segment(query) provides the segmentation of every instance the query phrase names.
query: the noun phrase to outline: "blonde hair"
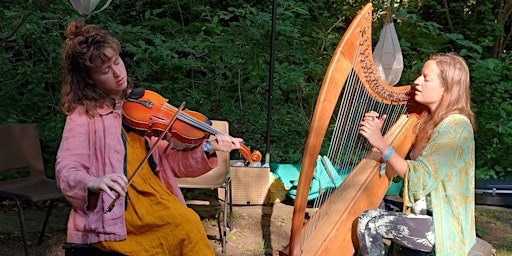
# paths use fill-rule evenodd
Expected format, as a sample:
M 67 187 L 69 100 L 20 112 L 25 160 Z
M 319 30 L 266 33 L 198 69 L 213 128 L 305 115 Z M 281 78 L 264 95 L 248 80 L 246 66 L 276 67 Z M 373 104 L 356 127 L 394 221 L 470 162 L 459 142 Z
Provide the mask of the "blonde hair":
M 105 53 L 107 49 L 111 49 L 118 55 L 121 51 L 121 47 L 119 41 L 107 32 L 94 25 L 86 25 L 85 23 L 77 21 L 73 21 L 68 24 L 65 34 L 67 38 L 62 45 L 62 66 L 63 80 L 61 92 L 61 98 L 60 109 L 67 115 L 71 114 L 79 105 L 84 105 L 87 115 L 93 115 L 96 108 L 109 104 L 114 107 L 115 101 L 109 95 L 109 94 L 91 82 L 91 70 L 97 67 L 98 59 L 102 63 L 109 60 L 113 57 Z M 127 87 L 131 87 L 131 81 Z
M 410 155 L 412 159 L 416 159 L 420 154 L 424 147 L 430 139 L 432 133 L 436 126 L 444 119 L 451 114 L 456 113 L 466 116 L 470 121 L 473 127 L 475 127 L 474 113 L 471 109 L 470 102 L 470 77 L 469 70 L 463 58 L 453 53 L 448 53 L 444 54 L 432 54 L 429 59 L 434 61 L 439 69 L 439 78 L 444 87 L 444 91 L 443 95 L 434 111 L 425 111 L 420 117 L 416 130 L 417 136 L 412 148 Z

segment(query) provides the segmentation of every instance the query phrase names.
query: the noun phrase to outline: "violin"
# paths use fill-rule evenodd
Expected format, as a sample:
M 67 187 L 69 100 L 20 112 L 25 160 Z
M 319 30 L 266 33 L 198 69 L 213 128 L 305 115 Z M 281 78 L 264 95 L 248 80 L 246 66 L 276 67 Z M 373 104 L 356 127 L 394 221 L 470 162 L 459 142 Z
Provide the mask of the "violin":
M 211 122 L 207 117 L 200 113 L 186 109 L 179 110 L 175 107 L 167 103 L 168 100 L 155 92 L 141 88 L 135 88 L 130 92 L 123 105 L 123 122 L 134 129 L 145 131 L 157 130 L 169 133 L 174 141 L 173 145 L 180 145 L 180 147 L 189 147 L 196 146 L 200 144 L 211 135 L 223 134 L 211 126 Z M 251 163 L 261 162 L 262 154 L 256 150 L 252 152 L 245 144 L 241 144 L 239 151 L 246 160 Z M 174 116 L 176 119 L 167 131 L 167 127 Z
M 137 174 L 148 159 L 156 147 L 157 142 L 161 141 L 166 134 L 170 134 L 171 138 L 179 142 L 184 146 L 196 146 L 200 144 L 211 135 L 222 134 L 211 126 L 211 122 L 203 114 L 185 109 L 183 103 L 177 108 L 167 103 L 168 100 L 154 92 L 143 88 L 137 88 L 131 91 L 123 105 L 123 122 L 134 129 L 147 132 L 155 130 L 162 131 L 157 140 L 150 148 L 142 161 L 141 160 L 128 180 L 128 185 L 131 184 Z M 252 163 L 258 162 L 262 159 L 262 154 L 256 150 L 251 153 L 247 145 L 241 144 L 239 151 L 244 158 Z M 117 193 L 114 199 L 104 211 L 104 213 L 110 213 L 115 206 L 116 202 L 120 199 L 121 195 Z

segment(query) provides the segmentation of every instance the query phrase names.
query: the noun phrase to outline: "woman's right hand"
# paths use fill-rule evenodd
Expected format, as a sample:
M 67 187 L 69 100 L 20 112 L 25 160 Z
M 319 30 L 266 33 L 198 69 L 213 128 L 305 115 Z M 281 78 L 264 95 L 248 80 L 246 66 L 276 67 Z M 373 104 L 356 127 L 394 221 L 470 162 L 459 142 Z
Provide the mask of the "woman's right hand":
M 390 146 L 386 142 L 383 137 L 381 130 L 387 115 L 383 115 L 379 117 L 379 113 L 372 111 L 365 114 L 362 121 L 360 123 L 359 133 L 365 137 L 369 142 L 373 146 L 383 154 L 387 151 Z M 387 163 L 390 164 L 395 173 L 404 179 L 404 177 L 408 169 L 408 165 L 406 160 L 398 154 L 392 153 L 387 159 Z
M 93 180 L 87 185 L 89 190 L 96 193 L 100 193 L 102 191 L 106 193 L 115 200 L 115 196 L 113 191 L 125 197 L 125 192 L 127 191 L 128 181 L 125 175 L 121 174 L 108 174 L 104 176 Z
M 379 119 L 379 115 L 376 111 L 372 111 L 365 114 L 362 121 L 360 123 L 359 133 L 365 137 L 369 142 L 373 146 L 380 150 L 384 150 L 387 149 L 387 145 L 384 140 L 382 134 L 381 130 L 387 115 L 382 115 Z

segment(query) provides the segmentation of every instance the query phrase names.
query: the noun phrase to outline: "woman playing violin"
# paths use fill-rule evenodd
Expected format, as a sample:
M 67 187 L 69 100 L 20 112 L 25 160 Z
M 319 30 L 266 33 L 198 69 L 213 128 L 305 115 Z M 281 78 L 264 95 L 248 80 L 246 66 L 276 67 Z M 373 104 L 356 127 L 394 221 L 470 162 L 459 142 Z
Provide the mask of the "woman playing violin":
M 221 134 L 208 144 L 206 141 L 195 147 L 186 149 L 176 149 L 165 139 L 158 141 L 151 131 L 143 134 L 123 125 L 122 106 L 131 86 L 123 61 L 120 56 L 121 48 L 119 41 L 107 32 L 95 26 L 74 21 L 68 25 L 62 51 L 64 80 L 62 86 L 61 110 L 67 115 L 56 163 L 56 177 L 58 186 L 72 206 L 67 226 L 67 242 L 91 244 L 101 250 L 128 255 L 214 255 L 199 217 L 195 212 L 186 206 L 183 196 L 177 184 L 176 177 L 194 177 L 205 174 L 218 164 L 214 151 L 229 151 L 239 148 L 242 140 Z M 110 212 L 105 214 L 105 210 L 118 194 L 121 198 Z M 132 181 L 128 179 L 140 163 L 144 163 Z M 149 158 L 145 158 L 149 148 L 154 149 Z

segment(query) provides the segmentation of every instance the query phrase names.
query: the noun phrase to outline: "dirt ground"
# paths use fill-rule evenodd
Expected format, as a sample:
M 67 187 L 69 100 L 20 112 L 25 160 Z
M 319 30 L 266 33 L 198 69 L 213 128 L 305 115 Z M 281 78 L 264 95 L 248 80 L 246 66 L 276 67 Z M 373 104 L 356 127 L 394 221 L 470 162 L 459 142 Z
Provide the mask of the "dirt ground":
M 291 202 L 278 203 L 264 206 L 233 206 L 233 229 L 227 232 L 227 244 L 226 253 L 222 253 L 217 220 L 216 216 L 221 208 L 221 203 L 212 194 L 207 194 L 199 201 L 194 201 L 189 203 L 200 203 L 199 205 L 189 204 L 200 215 L 209 239 L 217 255 L 278 255 L 278 251 L 288 243 L 293 207 Z M 65 240 L 66 222 L 70 207 L 65 201 L 61 201 L 54 208 L 50 217 L 46 233 L 42 245 L 36 245 L 39 232 L 45 213 L 44 205 L 27 205 L 24 211 L 30 244 L 30 255 L 50 255 L 55 256 L 64 255 L 64 251 L 60 248 Z M 498 250 L 498 255 L 512 255 L 512 209 L 486 206 L 477 206 L 476 213 L 477 233 L 493 245 L 508 248 L 504 251 Z M 0 255 L 11 256 L 24 255 L 23 246 L 20 233 L 16 205 L 0 202 Z

